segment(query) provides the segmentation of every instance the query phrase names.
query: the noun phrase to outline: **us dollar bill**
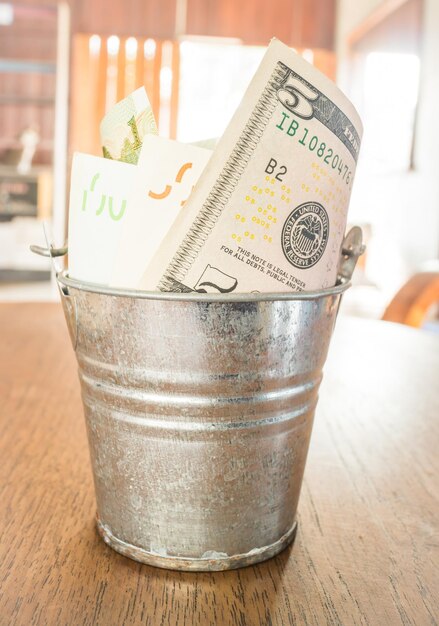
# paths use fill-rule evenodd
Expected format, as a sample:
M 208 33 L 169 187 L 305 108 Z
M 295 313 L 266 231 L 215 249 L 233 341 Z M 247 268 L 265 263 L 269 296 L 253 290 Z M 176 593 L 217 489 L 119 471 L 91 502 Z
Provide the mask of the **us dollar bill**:
M 347 211 L 361 142 L 362 124 L 353 106 L 335 84 L 280 41 L 273 39 L 236 112 L 187 202 L 145 272 L 138 287 L 146 289 L 181 292 L 196 291 L 206 293 L 300 291 L 324 288 L 335 284 L 341 245 L 346 225 Z
M 103 157 L 133 164 L 137 164 L 144 136 L 149 133 L 157 134 L 157 127 L 152 109 L 144 87 L 141 87 L 119 102 L 105 115 L 100 124 L 100 134 Z

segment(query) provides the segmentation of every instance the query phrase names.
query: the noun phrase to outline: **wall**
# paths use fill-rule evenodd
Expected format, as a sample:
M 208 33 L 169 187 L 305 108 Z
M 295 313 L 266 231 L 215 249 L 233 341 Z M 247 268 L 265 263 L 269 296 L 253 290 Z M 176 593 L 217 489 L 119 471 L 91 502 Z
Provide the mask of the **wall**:
M 231 37 L 241 38 L 244 43 L 266 45 L 272 37 L 276 36 L 296 47 L 302 47 L 332 49 L 334 41 L 335 0 L 275 0 L 268 4 L 265 0 L 115 0 L 75 0 L 71 2 L 73 15 L 74 31 L 79 32 L 95 32 L 101 35 L 142 36 L 158 38 L 172 38 L 177 30 L 192 35 Z
M 334 46 L 335 0 L 275 0 L 271 2 L 263 0 L 187 0 L 187 16 L 185 32 L 192 35 L 202 35 L 228 37 L 239 37 L 245 44 L 266 45 L 273 36 L 297 48 L 320 48 L 332 50 Z
M 272 36 L 276 36 L 293 46 L 300 48 L 319 48 L 332 50 L 334 46 L 335 0 L 259 0 L 64 0 L 70 5 L 72 14 L 72 33 L 94 33 L 104 36 L 114 34 L 121 36 L 151 37 L 161 39 L 171 38 L 178 34 L 236 37 L 249 44 L 266 45 Z M 58 0 L 20 0 L 20 5 L 54 5 Z
M 419 269 L 426 262 L 439 257 L 439 152 L 437 145 L 439 134 L 439 117 L 437 113 L 437 102 L 439 95 L 439 74 L 436 69 L 439 56 L 439 2 L 435 0 L 424 0 L 422 23 L 420 97 L 417 121 L 414 157 L 414 170 L 409 172 L 399 172 L 384 177 L 374 176 L 363 170 L 360 160 L 350 211 L 350 220 L 360 222 L 372 222 L 374 231 L 374 241 L 370 250 L 369 276 L 388 294 L 394 292 L 407 277 Z M 351 31 L 359 25 L 362 20 L 384 3 L 379 0 L 339 0 L 336 33 L 336 49 L 338 53 L 338 83 L 349 93 L 350 82 L 347 39 Z
M 159 40 L 174 39 L 176 34 L 229 37 L 236 37 L 248 44 L 266 45 L 274 35 L 299 49 L 310 48 L 327 64 L 326 71 L 331 75 L 334 65 L 332 51 L 334 44 L 335 0 L 273 0 L 270 4 L 263 0 L 109 0 L 66 0 L 71 7 L 71 29 L 74 43 L 76 34 L 97 34 L 103 37 L 116 34 L 120 37 L 134 36 L 142 39 L 151 37 Z M 53 146 L 53 105 L 55 82 L 53 74 L 33 75 L 9 73 L 0 77 L 0 154 L 22 149 L 18 137 L 24 127 L 31 125 L 38 127 L 42 138 L 35 161 L 41 163 L 50 163 Z M 56 0 L 20 0 L 15 6 L 15 18 L 11 26 L 0 26 L 0 58 L 37 60 L 54 63 L 56 56 Z M 74 53 L 72 59 L 72 74 L 77 73 Z M 72 93 L 72 103 L 75 104 L 76 94 Z M 40 17 L 47 12 L 49 19 Z M 73 54 L 77 47 L 72 43 Z
M 345 80 L 344 72 L 346 71 L 346 60 L 348 47 L 347 40 L 351 32 L 366 18 L 383 3 L 383 0 L 337 0 L 337 13 L 335 29 L 336 34 L 335 41 L 335 48 L 338 59 L 339 81 Z

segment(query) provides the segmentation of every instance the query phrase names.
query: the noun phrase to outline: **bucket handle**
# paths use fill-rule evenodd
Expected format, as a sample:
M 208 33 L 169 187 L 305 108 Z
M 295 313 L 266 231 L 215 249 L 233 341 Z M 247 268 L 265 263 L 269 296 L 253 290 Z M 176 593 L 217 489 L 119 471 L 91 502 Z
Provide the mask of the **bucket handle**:
M 56 281 L 63 305 L 63 309 L 69 333 L 74 351 L 76 350 L 78 339 L 78 313 L 76 299 L 69 292 L 68 288 L 60 283 L 58 279 L 59 270 L 54 261 L 55 258 L 65 256 L 69 250 L 67 245 L 60 248 L 55 248 L 51 243 L 50 245 L 46 236 L 47 247 L 36 245 L 31 245 L 29 250 L 38 255 L 51 259 Z
M 61 284 L 58 279 L 59 272 L 54 261 L 55 258 L 65 256 L 69 250 L 67 244 L 60 248 L 56 248 L 47 242 L 48 244 L 46 248 L 35 245 L 30 246 L 31 251 L 41 256 L 51 258 L 58 287 L 63 303 L 63 308 L 74 351 L 76 350 L 78 338 L 78 312 L 75 298 L 70 294 L 67 286 Z M 337 285 L 344 284 L 350 281 L 359 257 L 365 252 L 365 246 L 362 242 L 362 231 L 360 227 L 354 226 L 349 231 L 344 238 L 342 243 L 337 275 Z
M 350 281 L 359 258 L 365 251 L 366 247 L 362 242 L 362 229 L 357 226 L 353 226 L 349 231 L 344 238 L 342 243 L 337 275 L 337 280 L 336 284 L 344 284 Z M 68 251 L 67 245 L 56 249 L 54 246 L 46 247 L 31 244 L 30 249 L 34 253 L 52 259 L 66 255 Z M 64 296 L 69 295 L 67 287 L 63 287 L 58 284 Z M 56 277 L 58 274 L 58 270 L 53 263 Z
M 353 226 L 343 239 L 340 258 L 337 275 L 337 284 L 344 284 L 350 281 L 359 258 L 365 251 L 366 247 L 362 242 L 363 237 L 361 228 L 357 226 Z
M 50 249 L 45 247 L 37 245 L 31 245 L 30 248 L 31 251 L 36 254 L 44 257 L 49 258 L 61 257 L 66 255 L 68 251 L 68 247 L 66 246 L 60 248 L 56 248 L 50 245 Z
M 76 300 L 68 291 L 68 289 L 59 283 L 58 279 L 56 279 L 63 303 L 63 308 L 73 349 L 75 352 L 78 342 L 78 312 Z

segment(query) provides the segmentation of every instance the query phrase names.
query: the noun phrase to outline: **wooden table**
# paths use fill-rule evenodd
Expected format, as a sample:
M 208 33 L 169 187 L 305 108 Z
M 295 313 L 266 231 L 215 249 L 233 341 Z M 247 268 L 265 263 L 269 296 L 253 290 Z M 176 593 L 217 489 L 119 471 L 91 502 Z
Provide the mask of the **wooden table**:
M 439 589 L 438 559 L 439 337 L 390 323 L 339 319 L 323 384 L 300 505 L 299 532 L 294 546 L 266 563 L 236 571 L 207 574 L 176 573 L 145 566 L 118 555 L 103 543 L 94 529 L 94 495 L 74 357 L 59 304 L 0 305 L 1 344 L 0 349 L 1 420 L 0 427 L 0 625 L 121 626 L 136 624 L 155 626 L 296 626 L 352 626 L 437 625 Z

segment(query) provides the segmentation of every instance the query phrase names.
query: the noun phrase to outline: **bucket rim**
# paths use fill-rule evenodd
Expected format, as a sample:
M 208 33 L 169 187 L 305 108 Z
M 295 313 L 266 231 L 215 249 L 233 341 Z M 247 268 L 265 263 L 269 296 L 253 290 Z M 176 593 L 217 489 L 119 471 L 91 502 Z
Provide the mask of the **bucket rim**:
M 222 303 L 235 302 L 233 303 L 272 301 L 316 300 L 321 298 L 343 294 L 351 285 L 350 281 L 340 283 L 332 287 L 318 290 L 303 292 L 280 292 L 258 293 L 240 293 L 218 294 L 191 292 L 184 293 L 152 291 L 145 291 L 134 289 L 116 288 L 75 279 L 68 276 L 68 269 L 56 275 L 58 283 L 67 289 L 71 288 L 82 291 L 105 295 L 138 299 L 193 302 Z M 62 290 L 65 295 L 66 291 Z

